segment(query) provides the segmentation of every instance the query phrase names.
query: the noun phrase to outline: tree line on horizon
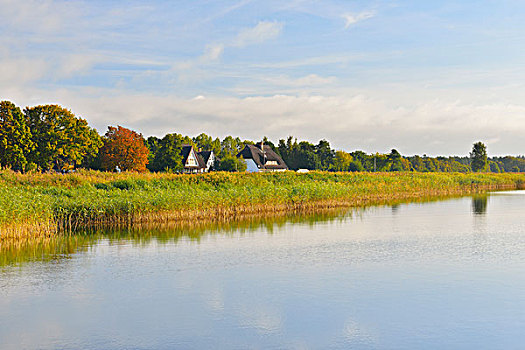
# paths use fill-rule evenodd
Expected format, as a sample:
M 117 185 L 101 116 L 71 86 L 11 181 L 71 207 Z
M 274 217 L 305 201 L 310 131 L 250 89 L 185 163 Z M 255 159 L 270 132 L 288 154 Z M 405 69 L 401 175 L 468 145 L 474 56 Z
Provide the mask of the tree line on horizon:
M 119 126 L 108 126 L 107 132 L 102 136 L 83 119 L 74 115 L 70 110 L 57 105 L 42 105 L 21 109 L 9 101 L 1 101 L 0 106 L 0 167 L 22 172 L 35 171 L 65 171 L 77 168 L 84 168 L 107 171 L 118 169 L 125 171 L 162 171 L 181 172 L 183 168 L 181 150 L 183 145 L 188 144 L 199 150 L 213 151 L 217 160 L 213 170 L 228 171 L 244 171 L 247 164 L 236 156 L 245 146 L 256 142 L 228 136 L 222 140 L 203 133 L 193 138 L 176 133 L 170 133 L 161 138 L 153 136 L 145 138 L 138 132 Z M 298 140 L 291 136 L 275 144 L 265 137 L 262 141 L 283 158 L 291 171 L 301 169 L 351 172 L 358 171 L 377 172 L 400 171 L 436 172 L 468 172 L 475 171 L 496 172 L 525 172 L 525 156 L 487 157 L 486 147 L 482 142 L 475 143 L 469 156 L 453 157 L 402 156 L 395 148 L 386 154 L 379 153 L 369 154 L 358 150 L 351 152 L 332 149 L 327 140 L 321 140 L 316 144 Z

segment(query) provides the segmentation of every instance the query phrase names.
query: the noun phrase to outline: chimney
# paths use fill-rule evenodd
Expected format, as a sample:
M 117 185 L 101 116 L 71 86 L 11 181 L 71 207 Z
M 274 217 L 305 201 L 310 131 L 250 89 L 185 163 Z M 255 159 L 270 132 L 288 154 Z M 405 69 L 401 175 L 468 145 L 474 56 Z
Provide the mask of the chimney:
M 265 168 L 266 160 L 266 155 L 264 149 L 264 141 L 261 141 L 260 143 L 260 147 L 262 152 L 263 158 L 263 168 Z

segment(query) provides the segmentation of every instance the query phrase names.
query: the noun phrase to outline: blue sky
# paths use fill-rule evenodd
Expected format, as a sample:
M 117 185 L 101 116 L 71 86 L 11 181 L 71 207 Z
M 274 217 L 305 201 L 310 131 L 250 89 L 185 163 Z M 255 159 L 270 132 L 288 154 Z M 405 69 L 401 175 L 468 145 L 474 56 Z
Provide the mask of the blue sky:
M 120 124 L 142 132 L 146 136 L 177 132 L 193 136 L 201 132 L 221 137 L 232 135 L 256 140 L 266 136 L 275 141 L 290 135 L 315 142 L 325 137 L 337 149 L 387 152 L 394 147 L 403 154 L 466 155 L 474 141 L 486 142 L 490 154 L 525 154 L 525 108 L 524 94 L 525 70 L 525 3 L 518 1 L 321 1 L 306 0 L 284 1 L 102 1 L 0 0 L 0 98 L 10 100 L 21 106 L 49 103 L 58 103 L 71 109 L 103 133 L 108 125 Z

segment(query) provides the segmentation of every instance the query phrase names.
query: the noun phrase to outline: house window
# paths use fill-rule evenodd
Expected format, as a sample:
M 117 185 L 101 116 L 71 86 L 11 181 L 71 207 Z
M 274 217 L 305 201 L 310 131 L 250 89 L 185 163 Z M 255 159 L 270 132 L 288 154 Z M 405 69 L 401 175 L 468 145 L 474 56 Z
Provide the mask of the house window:
M 269 160 L 264 164 L 267 165 L 272 165 L 277 166 L 278 164 L 278 162 L 274 160 Z
M 187 165 L 192 166 L 198 165 L 196 163 L 196 162 L 195 158 L 191 157 L 188 157 L 187 164 Z

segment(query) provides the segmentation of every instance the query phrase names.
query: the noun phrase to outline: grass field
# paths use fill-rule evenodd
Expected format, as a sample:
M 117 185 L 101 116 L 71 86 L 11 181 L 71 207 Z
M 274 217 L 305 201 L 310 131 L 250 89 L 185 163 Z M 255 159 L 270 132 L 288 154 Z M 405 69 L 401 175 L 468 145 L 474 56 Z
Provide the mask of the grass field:
M 255 174 L 225 173 L 221 172 L 197 175 L 184 175 L 161 173 L 109 173 L 93 171 L 83 171 L 71 174 L 22 174 L 4 170 L 0 172 L 0 239 L 23 238 L 52 235 L 59 231 L 71 231 L 88 226 L 106 226 L 131 225 L 143 222 L 162 222 L 203 219 L 210 220 L 253 214 L 349 206 L 358 206 L 387 201 L 435 196 L 459 195 L 488 190 L 517 188 L 525 184 L 525 174 L 435 173 L 343 173 L 311 172 L 307 174 L 299 174 L 291 172 Z

